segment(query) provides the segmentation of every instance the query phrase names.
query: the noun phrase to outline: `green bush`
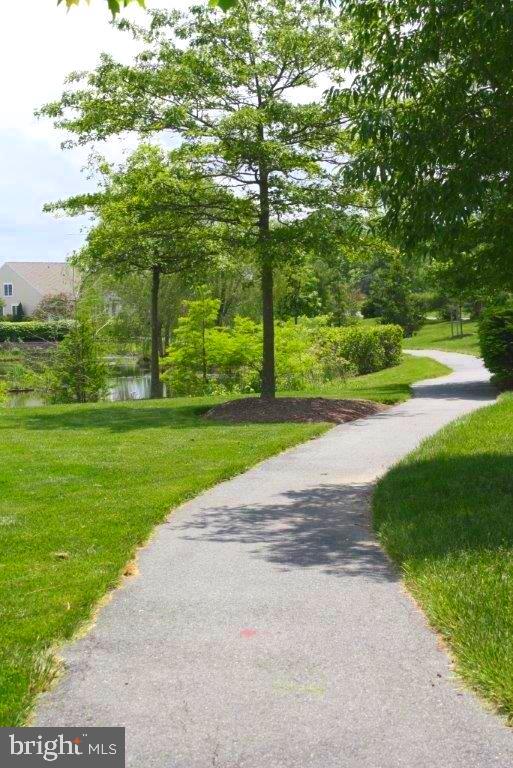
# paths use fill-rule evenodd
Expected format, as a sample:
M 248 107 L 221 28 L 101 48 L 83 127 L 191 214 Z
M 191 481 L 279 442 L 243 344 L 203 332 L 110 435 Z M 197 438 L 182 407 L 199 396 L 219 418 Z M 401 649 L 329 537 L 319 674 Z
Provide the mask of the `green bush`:
M 259 391 L 261 378 L 262 338 L 262 326 L 249 318 L 236 317 L 231 327 L 219 327 L 215 325 L 219 309 L 219 301 L 209 298 L 185 302 L 186 312 L 180 319 L 167 355 L 162 361 L 164 381 L 173 395 L 195 395 L 231 392 L 250 393 Z M 299 390 L 349 376 L 369 373 L 400 363 L 402 330 L 399 326 L 371 326 L 327 327 L 327 318 L 299 318 L 297 323 L 291 320 L 276 323 L 275 332 L 277 388 L 282 391 Z
M 187 313 L 179 319 L 172 343 L 162 364 L 164 370 L 163 378 L 173 395 L 190 395 L 213 394 L 230 392 L 253 393 L 260 390 L 262 353 L 262 326 L 249 318 L 237 316 L 230 327 L 215 326 L 219 308 L 219 300 L 205 298 L 200 300 L 185 302 Z M 279 389 L 302 389 L 322 375 L 322 368 L 313 349 L 313 335 L 315 331 L 315 324 L 286 321 L 275 324 L 277 385 Z
M 0 342 L 14 342 L 23 341 L 27 342 L 48 341 L 60 341 L 68 334 L 73 326 L 73 320 L 60 320 L 43 322 L 39 321 L 23 321 L 19 322 L 5 321 L 0 324 Z
M 316 327 L 306 317 L 297 323 L 292 320 L 275 324 L 276 376 L 277 389 L 282 391 L 301 390 L 325 380 L 325 369 L 315 347 Z
M 58 346 L 51 369 L 47 372 L 48 388 L 54 402 L 65 403 L 77 403 L 96 402 L 106 395 L 108 390 L 108 370 L 104 360 L 103 350 L 98 342 L 93 326 L 87 318 L 74 323 L 66 338 Z
M 374 372 L 399 363 L 401 353 L 402 329 L 396 325 L 370 326 L 357 326 L 337 328 L 323 328 L 319 334 L 319 353 L 322 360 L 325 354 L 328 358 L 343 361 L 350 365 L 358 376 Z
M 164 372 L 163 379 L 174 395 L 190 395 L 194 396 L 208 393 L 212 391 L 211 382 L 209 372 L 212 366 L 210 343 L 211 330 L 214 328 L 221 304 L 219 300 L 205 296 L 198 300 L 184 302 L 185 314 L 178 319 L 178 325 L 174 332 L 173 343 L 167 351 L 167 355 L 162 361 Z
M 389 324 L 387 325 L 377 326 L 373 329 L 378 335 L 379 339 L 384 351 L 384 367 L 390 367 L 400 364 L 402 353 L 402 344 L 404 333 L 400 325 Z
M 482 355 L 486 366 L 494 375 L 498 382 L 509 386 L 513 384 L 513 303 L 502 307 L 493 307 L 484 312 L 479 323 L 479 336 Z

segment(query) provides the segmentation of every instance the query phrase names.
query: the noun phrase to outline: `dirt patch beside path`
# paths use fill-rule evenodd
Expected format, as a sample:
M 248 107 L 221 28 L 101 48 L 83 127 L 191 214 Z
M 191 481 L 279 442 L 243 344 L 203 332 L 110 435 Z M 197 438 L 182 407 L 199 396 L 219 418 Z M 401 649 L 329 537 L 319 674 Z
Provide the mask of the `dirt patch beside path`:
M 267 400 L 255 397 L 232 400 L 216 406 L 205 414 L 205 419 L 235 423 L 246 422 L 321 422 L 342 423 L 365 417 L 386 410 L 387 406 L 374 402 L 362 400 L 348 400 L 323 398 L 297 397 L 279 397 L 274 400 Z

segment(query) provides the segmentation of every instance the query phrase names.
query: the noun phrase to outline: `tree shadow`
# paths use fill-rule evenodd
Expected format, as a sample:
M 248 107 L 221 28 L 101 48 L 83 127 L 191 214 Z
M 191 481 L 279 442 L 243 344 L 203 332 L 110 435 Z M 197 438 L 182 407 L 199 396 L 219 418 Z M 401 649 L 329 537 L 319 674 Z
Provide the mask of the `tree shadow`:
M 482 401 L 489 400 L 495 396 L 497 391 L 489 381 L 474 381 L 468 382 L 448 381 L 450 382 L 428 383 L 419 383 L 413 385 L 414 395 L 417 398 L 425 398 L 455 400 L 463 400 Z
M 184 429 L 229 426 L 199 418 L 211 408 L 211 404 L 203 405 L 195 404 L 169 407 L 163 406 L 153 406 L 133 407 L 116 404 L 109 406 L 102 404 L 101 407 L 89 406 L 69 406 L 65 411 L 33 410 L 28 414 L 22 413 L 24 427 L 36 430 L 107 430 L 118 433 L 155 428 Z
M 275 501 L 265 504 L 250 503 L 202 508 L 184 523 L 175 519 L 170 523 L 179 536 L 192 541 L 206 541 L 220 545 L 236 543 L 249 547 L 253 557 L 263 559 L 285 571 L 314 569 L 332 577 L 354 576 L 381 582 L 395 582 L 401 577 L 385 555 L 372 531 L 370 505 L 374 483 L 324 484 L 283 493 Z M 510 553 L 513 545 L 513 456 L 490 454 L 437 458 L 398 465 L 379 483 L 374 502 L 374 525 L 400 563 L 411 557 L 431 561 L 472 553 Z
M 265 559 L 284 570 L 303 569 L 316 569 L 325 574 L 336 577 L 357 576 L 379 581 L 395 581 L 399 578 L 383 553 L 371 531 L 369 508 L 372 483 L 355 483 L 340 485 L 327 484 L 301 490 L 292 490 L 280 495 L 277 501 L 269 504 L 245 504 L 216 507 L 200 510 L 187 523 L 179 524 L 172 520 L 172 525 L 185 540 L 207 541 L 219 544 L 239 543 L 250 547 L 254 557 Z
M 378 484 L 374 500 L 374 526 L 390 547 L 399 563 L 411 558 L 418 560 L 433 560 L 471 553 L 504 553 L 504 559 L 510 562 L 513 545 L 513 454 L 489 453 L 449 456 L 437 456 L 433 458 L 400 463 L 389 472 Z

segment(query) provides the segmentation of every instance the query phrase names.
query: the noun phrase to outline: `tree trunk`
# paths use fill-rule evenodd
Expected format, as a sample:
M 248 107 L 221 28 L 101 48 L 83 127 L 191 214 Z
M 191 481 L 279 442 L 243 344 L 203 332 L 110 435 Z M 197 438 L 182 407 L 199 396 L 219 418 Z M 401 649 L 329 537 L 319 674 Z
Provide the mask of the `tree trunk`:
M 201 346 L 202 368 L 202 377 L 203 383 L 206 387 L 208 379 L 207 374 L 207 369 L 206 346 L 206 330 L 205 319 L 204 315 L 202 319 L 201 334 L 201 340 L 202 348 Z
M 159 322 L 159 351 L 160 357 L 164 357 L 166 349 L 164 340 L 163 329 L 163 324 L 161 319 Z
M 269 246 L 270 232 L 268 173 L 262 166 L 260 172 L 259 198 L 260 206 L 259 229 L 259 244 L 261 268 L 262 309 L 263 331 L 263 345 L 262 384 L 261 397 L 265 399 L 274 399 L 276 394 L 275 359 L 274 321 L 274 281 L 272 257 Z
M 159 295 L 161 271 L 159 267 L 153 267 L 152 272 L 151 299 L 151 347 L 150 370 L 150 398 L 155 399 L 163 398 L 163 390 L 162 383 L 160 379 L 160 355 L 161 333 L 159 317 Z
M 164 349 L 166 353 L 170 345 L 171 333 L 171 319 L 167 316 L 164 326 Z
M 274 317 L 273 296 L 273 269 L 271 261 L 267 259 L 262 263 L 262 278 L 263 324 L 263 350 L 262 383 L 261 398 L 272 399 L 276 397 L 275 365 Z

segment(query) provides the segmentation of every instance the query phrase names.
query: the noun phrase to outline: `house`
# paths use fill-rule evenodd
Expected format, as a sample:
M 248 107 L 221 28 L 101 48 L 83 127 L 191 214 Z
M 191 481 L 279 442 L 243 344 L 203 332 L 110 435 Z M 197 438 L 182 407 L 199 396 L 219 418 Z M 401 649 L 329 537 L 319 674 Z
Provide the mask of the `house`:
M 52 262 L 6 262 L 0 268 L 0 306 L 0 315 L 7 316 L 32 315 L 43 298 L 60 294 L 65 294 L 73 299 L 77 296 L 80 280 L 73 267 L 66 263 Z

